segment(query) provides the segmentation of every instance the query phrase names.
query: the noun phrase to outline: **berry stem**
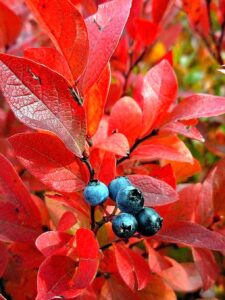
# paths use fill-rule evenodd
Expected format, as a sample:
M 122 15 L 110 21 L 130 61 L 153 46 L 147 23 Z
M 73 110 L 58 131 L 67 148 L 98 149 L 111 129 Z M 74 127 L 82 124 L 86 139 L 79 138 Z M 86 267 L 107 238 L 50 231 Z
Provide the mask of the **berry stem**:
M 115 205 L 114 209 L 110 215 L 106 210 L 104 211 L 107 212 L 106 215 L 107 216 L 104 216 L 102 220 L 96 223 L 98 225 L 95 228 L 94 233 L 95 231 L 95 235 L 101 227 L 106 223 L 112 221 L 112 220 L 115 215 L 117 210 L 117 206 Z
M 110 216 L 110 214 L 104 206 L 103 202 L 100 206 L 105 214 L 106 216 Z
M 90 209 L 91 223 L 91 230 L 94 231 L 95 229 L 95 206 L 91 206 Z
M 150 133 L 142 138 L 136 140 L 136 142 L 134 144 L 130 149 L 130 151 L 129 156 L 126 156 L 121 158 L 117 160 L 117 165 L 118 165 L 124 161 L 129 158 L 130 155 L 138 146 L 139 145 L 143 142 L 150 138 L 151 137 L 155 136 L 157 135 L 159 130 L 157 129 L 153 129 Z
M 82 160 L 86 165 L 90 174 L 90 180 L 93 180 L 94 178 L 95 173 L 94 169 L 93 169 L 91 164 L 88 158 L 87 157 L 83 157 L 85 158 L 82 158 Z
M 118 208 L 116 204 L 111 214 L 111 216 L 117 215 L 116 214 Z

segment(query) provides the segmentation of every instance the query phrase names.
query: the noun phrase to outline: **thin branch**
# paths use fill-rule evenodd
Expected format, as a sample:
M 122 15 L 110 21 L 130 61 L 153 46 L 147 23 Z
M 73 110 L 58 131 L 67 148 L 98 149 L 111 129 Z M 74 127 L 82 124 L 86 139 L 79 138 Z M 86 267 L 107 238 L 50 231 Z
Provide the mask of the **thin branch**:
M 90 180 L 93 180 L 95 173 L 94 169 L 93 169 L 91 164 L 88 158 L 85 157 L 81 159 L 86 165 L 89 171 L 90 175 Z
M 128 81 L 129 77 L 133 70 L 139 63 L 143 58 L 145 56 L 146 52 L 147 49 L 145 48 L 144 50 L 138 58 L 132 63 L 131 64 L 128 71 L 124 74 L 125 82 L 123 90 L 123 95 L 121 96 L 125 96 L 126 95 L 126 91 L 128 86 Z M 132 57 L 131 55 L 131 59 L 132 61 Z
M 218 40 L 217 39 L 214 32 L 213 28 L 213 24 L 212 19 L 210 8 L 211 4 L 211 0 L 206 0 L 207 11 L 209 23 L 210 29 L 210 36 L 214 44 L 215 50 L 214 52 L 211 46 L 208 42 L 206 38 L 201 34 L 201 36 L 211 54 L 215 59 L 218 63 L 218 64 L 222 65 L 223 64 L 223 60 L 221 56 L 221 51 L 223 36 L 224 36 L 225 24 L 222 24 L 221 30 L 221 34 Z
M 95 206 L 91 206 L 90 209 L 91 223 L 91 230 L 93 230 L 94 232 L 95 228 Z
M 200 38 L 203 42 L 208 50 L 210 54 L 214 59 L 217 63 L 221 64 L 221 62 L 219 58 L 218 59 L 218 55 L 217 52 L 214 51 L 211 46 L 209 42 L 206 37 L 205 37 L 201 34 L 197 28 L 195 28 L 196 33 L 198 34 Z
M 125 240 L 122 239 L 118 239 L 114 240 L 114 241 L 107 244 L 101 247 L 100 249 L 103 251 L 107 249 L 113 245 L 113 243 L 117 243 Z
M 210 34 L 211 38 L 213 41 L 215 45 L 217 45 L 217 41 L 213 30 L 213 24 L 210 10 L 211 0 L 206 0 L 207 13 L 209 22 L 210 30 Z
M 123 157 L 117 160 L 117 165 L 121 163 L 127 159 L 128 159 L 130 155 L 138 146 L 139 145 L 143 142 L 152 137 L 158 134 L 158 129 L 153 129 L 155 130 L 152 130 L 149 134 L 142 138 L 137 140 L 134 144 L 130 149 L 130 151 L 129 156 Z
M 221 26 L 221 32 L 218 42 L 218 50 L 220 54 L 222 49 L 223 44 L 223 40 L 225 32 L 225 22 L 224 20 Z

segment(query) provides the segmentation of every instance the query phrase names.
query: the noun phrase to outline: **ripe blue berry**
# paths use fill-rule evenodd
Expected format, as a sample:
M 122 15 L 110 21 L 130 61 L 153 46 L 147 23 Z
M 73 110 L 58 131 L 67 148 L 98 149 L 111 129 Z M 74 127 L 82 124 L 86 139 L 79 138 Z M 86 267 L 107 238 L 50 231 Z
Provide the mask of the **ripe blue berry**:
M 114 218 L 112 222 L 112 228 L 114 233 L 119 237 L 124 238 L 128 238 L 130 237 L 136 232 L 138 224 L 134 216 L 130 214 L 125 213 L 121 213 L 115 217 Z
M 157 233 L 160 229 L 162 225 L 163 220 L 160 216 L 154 209 L 146 207 L 144 207 L 136 216 L 136 217 L 138 224 L 138 232 L 144 236 L 151 236 Z
M 100 180 L 94 180 L 90 181 L 84 190 L 84 197 L 87 203 L 88 202 L 91 206 L 95 206 L 98 205 L 102 203 L 109 197 L 109 193 L 108 188 L 104 183 L 99 181 Z
M 138 189 L 132 186 L 128 186 L 123 189 L 120 190 L 117 195 L 116 201 L 119 208 L 122 212 L 124 212 L 129 213 L 134 215 L 138 213 L 143 207 L 144 203 L 144 198 L 142 192 Z
M 119 190 L 128 186 L 130 186 L 132 185 L 128 178 L 120 176 L 111 181 L 108 188 L 109 188 L 109 194 L 111 198 L 115 201 L 116 201 L 117 193 L 118 195 Z

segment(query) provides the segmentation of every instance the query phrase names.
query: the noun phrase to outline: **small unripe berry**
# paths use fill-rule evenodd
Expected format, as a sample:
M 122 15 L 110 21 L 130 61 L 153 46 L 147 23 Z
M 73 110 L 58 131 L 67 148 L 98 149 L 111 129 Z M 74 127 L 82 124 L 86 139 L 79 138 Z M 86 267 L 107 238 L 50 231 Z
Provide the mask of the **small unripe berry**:
M 114 233 L 119 237 L 124 238 L 128 238 L 130 237 L 136 232 L 138 224 L 134 216 L 130 214 L 125 213 L 121 213 L 115 217 L 114 218 L 112 222 L 112 228 Z
M 87 203 L 91 205 L 91 206 L 95 206 L 100 204 L 104 202 L 109 196 L 109 193 L 108 188 L 104 183 L 99 181 L 100 180 L 93 180 L 88 183 L 84 190 L 84 197 Z
M 144 203 L 144 198 L 142 192 L 138 189 L 132 186 L 128 186 L 125 188 L 120 190 L 117 195 L 116 201 L 119 209 L 123 212 L 129 213 L 134 215 L 138 213 L 143 207 Z
M 138 227 L 137 231 L 144 236 L 151 236 L 157 233 L 161 228 L 163 220 L 160 216 L 154 209 L 146 207 L 145 207 L 136 215 L 136 219 L 138 223 Z
M 112 200 L 116 201 L 116 198 L 119 191 L 124 188 L 132 185 L 128 178 L 126 177 L 120 176 L 111 181 L 108 188 L 109 188 L 109 194 Z

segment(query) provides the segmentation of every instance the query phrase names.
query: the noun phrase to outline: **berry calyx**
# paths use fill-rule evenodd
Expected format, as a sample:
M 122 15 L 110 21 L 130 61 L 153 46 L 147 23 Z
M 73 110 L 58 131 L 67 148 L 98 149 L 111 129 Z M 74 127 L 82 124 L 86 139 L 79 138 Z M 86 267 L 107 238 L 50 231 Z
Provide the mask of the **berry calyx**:
M 144 236 L 151 236 L 155 234 L 161 229 L 162 225 L 163 219 L 154 209 L 146 207 L 143 208 L 143 209 L 139 211 L 140 212 L 136 215 L 136 219 L 138 223 L 138 227 L 137 231 Z
M 102 203 L 109 197 L 109 193 L 108 188 L 104 183 L 99 181 L 100 180 L 91 180 L 85 188 L 84 191 L 84 197 L 87 203 L 91 205 L 91 206 L 95 206 L 100 204 Z
M 138 226 L 137 222 L 134 216 L 130 214 L 126 213 L 122 213 L 118 215 L 112 220 L 112 227 L 113 231 L 118 237 L 123 238 L 128 238 L 132 236 L 136 231 Z
M 143 207 L 144 203 L 144 198 L 142 193 L 139 189 L 132 186 L 128 186 L 123 189 L 120 190 L 117 195 L 116 201 L 119 209 L 123 212 L 129 213 L 134 215 L 138 213 Z
M 108 187 L 109 189 L 109 194 L 112 200 L 116 201 L 116 198 L 119 191 L 124 188 L 132 185 L 128 178 L 126 177 L 120 176 L 111 181 Z

